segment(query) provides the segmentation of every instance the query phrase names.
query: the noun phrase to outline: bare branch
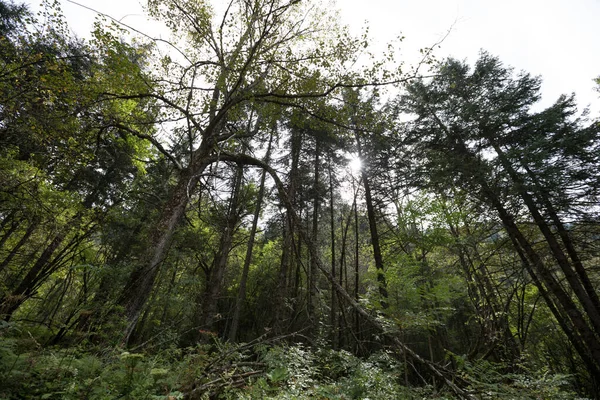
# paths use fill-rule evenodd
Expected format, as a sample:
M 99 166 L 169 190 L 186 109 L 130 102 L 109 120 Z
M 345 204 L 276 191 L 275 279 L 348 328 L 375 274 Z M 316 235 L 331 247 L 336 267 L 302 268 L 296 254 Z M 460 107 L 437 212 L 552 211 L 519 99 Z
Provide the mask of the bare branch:
M 109 15 L 92 8 L 88 6 L 84 5 L 72 0 L 65 0 L 68 2 L 93 12 L 99 15 L 107 18 L 111 20 L 117 24 L 124 27 L 145 37 L 155 42 L 161 42 L 166 44 L 172 48 L 176 51 L 182 56 L 190 63 L 193 63 L 182 50 L 172 43 L 170 41 L 160 38 L 153 37 L 129 25 L 124 23 Z

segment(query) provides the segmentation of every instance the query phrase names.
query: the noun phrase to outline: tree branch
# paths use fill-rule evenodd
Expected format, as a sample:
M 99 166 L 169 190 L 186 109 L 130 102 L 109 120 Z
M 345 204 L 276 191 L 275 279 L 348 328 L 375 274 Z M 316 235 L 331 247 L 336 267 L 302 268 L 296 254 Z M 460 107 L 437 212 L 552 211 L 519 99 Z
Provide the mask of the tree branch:
M 125 131 L 133 135 L 142 139 L 148 140 L 157 150 L 168 158 L 174 165 L 176 169 L 181 171 L 183 169 L 181 165 L 174 156 L 165 149 L 155 138 L 150 135 L 140 132 L 132 128 L 127 126 L 120 123 L 115 123 L 110 125 L 114 127 Z

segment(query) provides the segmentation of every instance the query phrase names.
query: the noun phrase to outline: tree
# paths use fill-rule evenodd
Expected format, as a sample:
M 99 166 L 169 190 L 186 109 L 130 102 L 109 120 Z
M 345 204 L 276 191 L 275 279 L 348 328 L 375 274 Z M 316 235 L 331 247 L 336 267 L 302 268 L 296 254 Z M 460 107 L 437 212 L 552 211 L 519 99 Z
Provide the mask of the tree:
M 383 170 L 378 168 L 377 143 L 385 129 L 380 113 L 375 109 L 378 99 L 376 94 L 364 101 L 360 99 L 360 92 L 347 90 L 346 95 L 346 102 L 351 126 L 354 132 L 355 147 L 357 155 L 361 161 L 360 179 L 363 186 L 367 213 L 369 224 L 370 237 L 377 277 L 380 300 L 380 304 L 383 309 L 388 308 L 387 297 L 387 286 L 381 244 L 381 239 L 378 226 L 382 217 L 378 214 L 380 210 L 373 188 L 374 177 Z
M 597 218 L 596 210 L 583 204 L 580 199 L 597 199 L 597 179 L 588 172 L 598 166 L 598 126 L 575 118 L 573 97 L 561 97 L 554 106 L 540 112 L 532 112 L 531 107 L 539 98 L 540 80 L 524 73 L 513 76 L 512 70 L 504 67 L 497 59 L 483 52 L 472 71 L 466 64 L 451 59 L 437 66 L 438 75 L 429 81 L 419 81 L 407 86 L 408 94 L 401 99 L 402 108 L 416 117 L 407 130 L 406 142 L 422 158 L 423 164 L 416 169 L 428 171 L 421 183 L 438 191 L 457 185 L 496 212 L 519 257 L 560 325 L 587 366 L 591 376 L 597 376 L 600 369 L 599 305 L 588 265 L 584 265 L 582 248 L 577 249 L 572 237 L 576 225 Z M 528 233 L 525 227 L 528 222 L 537 226 L 537 232 Z M 571 233 L 564 221 L 570 221 Z M 558 277 L 566 281 L 562 285 Z
M 116 102 L 107 107 L 97 103 L 98 88 L 116 84 L 105 80 L 109 68 L 120 62 L 133 71 L 141 69 L 137 62 L 142 54 L 123 44 L 113 47 L 111 55 L 102 54 L 98 49 L 70 39 L 59 12 L 53 13 L 47 8 L 47 29 L 36 30 L 23 22 L 37 23 L 21 7 L 3 5 L 8 10 L 3 24 L 17 29 L 1 39 L 4 52 L 0 85 L 1 153 L 3 167 L 2 206 L 8 217 L 2 222 L 11 225 L 10 235 L 4 235 L 2 244 L 7 254 L 0 265 L 7 282 L 0 296 L 0 312 L 6 320 L 47 281 L 52 274 L 74 260 L 82 244 L 88 241 L 108 210 L 119 201 L 123 190 L 143 168 L 138 159 L 148 154 L 146 142 L 136 137 L 131 137 L 124 133 L 124 119 L 144 115 L 146 102 L 132 101 L 127 104 Z M 137 61 L 128 57 L 134 52 L 139 55 Z M 152 128 L 147 126 L 140 129 L 145 132 Z
M 279 106 L 302 109 L 315 114 L 321 99 L 328 96 L 337 88 L 351 83 L 345 71 L 359 48 L 360 42 L 352 38 L 332 20 L 325 18 L 310 4 L 297 1 L 265 0 L 255 3 L 238 0 L 229 3 L 220 20 L 216 20 L 210 6 L 203 2 L 173 0 L 165 4 L 161 2 L 150 2 L 150 12 L 187 40 L 179 47 L 181 63 L 169 57 L 163 57 L 164 75 L 155 77 L 154 83 L 160 87 L 136 94 L 115 92 L 105 94 L 107 99 L 153 98 L 162 105 L 164 112 L 160 119 L 164 121 L 182 121 L 179 131 L 187 152 L 178 164 L 180 175 L 164 208 L 163 214 L 151 234 L 151 251 L 131 275 L 120 301 L 130 322 L 127 335 L 131 332 L 150 293 L 174 231 L 187 205 L 189 194 L 196 186 L 207 166 L 219 159 L 219 154 L 229 142 L 238 140 L 245 130 L 240 130 L 238 120 L 248 117 L 249 104 L 271 103 Z M 180 79 L 163 79 L 162 76 L 176 76 Z
M 432 76 L 410 82 L 400 99 L 384 102 L 381 86 L 402 80 L 398 71 L 384 71 L 385 57 L 359 72 L 351 69 L 369 43 L 349 37 L 315 2 L 272 0 L 233 0 L 223 5 L 194 0 L 150 1 L 149 11 L 175 31 L 169 40 L 137 36 L 117 27 L 98 27 L 91 42 L 70 40 L 55 3 L 42 11 L 50 24 L 43 27 L 21 8 L 0 1 L 0 314 L 0 380 L 4 396 L 48 397 L 44 391 L 83 398 L 109 392 L 118 396 L 219 396 L 225 388 L 232 397 L 242 385 L 250 398 L 301 389 L 309 396 L 358 396 L 368 392 L 380 396 L 370 381 L 407 396 L 446 395 L 445 388 L 460 398 L 518 396 L 544 397 L 563 386 L 592 394 L 598 393 L 589 383 L 596 371 L 598 256 L 598 124 L 577 116 L 573 97 L 565 96 L 543 111 L 532 109 L 540 81 L 525 74 L 516 75 L 486 54 L 473 69 L 452 59 L 437 65 Z M 346 165 L 349 154 L 361 157 L 362 169 L 349 171 Z M 273 343 L 298 341 L 304 344 L 272 348 Z M 94 378 L 101 367 L 114 372 Z
M 256 199 L 252 220 L 252 224 L 250 229 L 241 277 L 230 329 L 229 334 L 229 340 L 236 341 L 239 324 L 240 316 L 244 302 L 246 298 L 246 292 L 249 270 L 252 259 L 253 252 L 260 214 L 263 206 L 265 195 L 266 172 L 264 170 L 261 174 L 258 192 Z M 271 133 L 268 143 L 265 158 L 265 164 L 270 162 L 272 148 L 273 136 Z

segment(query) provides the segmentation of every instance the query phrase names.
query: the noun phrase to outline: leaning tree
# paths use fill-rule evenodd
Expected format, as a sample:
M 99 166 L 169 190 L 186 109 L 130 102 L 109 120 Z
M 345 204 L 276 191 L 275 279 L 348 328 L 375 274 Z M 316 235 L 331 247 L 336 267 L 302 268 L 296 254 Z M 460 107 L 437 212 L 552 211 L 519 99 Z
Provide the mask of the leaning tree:
M 405 140 L 408 149 L 418 155 L 414 168 L 415 182 L 442 193 L 452 187 L 459 188 L 496 213 L 522 264 L 560 326 L 587 367 L 592 378 L 600 376 L 600 304 L 597 290 L 600 278 L 594 272 L 594 255 L 589 251 L 597 245 L 590 234 L 599 221 L 597 205 L 600 186 L 596 172 L 600 161 L 599 125 L 577 117 L 574 96 L 562 96 L 549 108 L 537 112 L 533 107 L 540 98 L 540 79 L 525 73 L 515 74 L 495 57 L 483 53 L 472 69 L 463 62 L 451 59 L 439 64 L 435 78 L 414 82 L 407 86 L 407 94 L 400 98 L 399 107 L 415 116 L 407 126 Z

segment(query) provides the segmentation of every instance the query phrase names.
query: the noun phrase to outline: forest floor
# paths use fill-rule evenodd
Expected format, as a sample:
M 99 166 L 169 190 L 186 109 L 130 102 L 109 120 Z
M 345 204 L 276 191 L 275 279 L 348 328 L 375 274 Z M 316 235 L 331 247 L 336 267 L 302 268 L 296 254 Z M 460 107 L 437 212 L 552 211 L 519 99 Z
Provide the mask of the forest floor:
M 229 344 L 214 338 L 208 343 L 185 348 L 169 346 L 160 349 L 126 350 L 116 347 L 84 345 L 65 347 L 46 347 L 28 331 L 6 325 L 0 334 L 0 399 L 292 399 L 455 399 L 440 382 L 426 382 L 409 363 L 408 368 L 390 351 L 381 350 L 366 358 L 359 358 L 344 350 L 330 350 L 325 343 L 310 347 L 303 344 L 275 344 L 263 341 L 244 344 Z M 575 399 L 570 377 L 564 375 L 527 373 L 525 368 L 519 373 L 508 373 L 499 365 L 481 362 L 472 364 L 457 357 L 455 361 L 459 361 L 458 376 L 477 383 L 467 391 L 478 399 Z

